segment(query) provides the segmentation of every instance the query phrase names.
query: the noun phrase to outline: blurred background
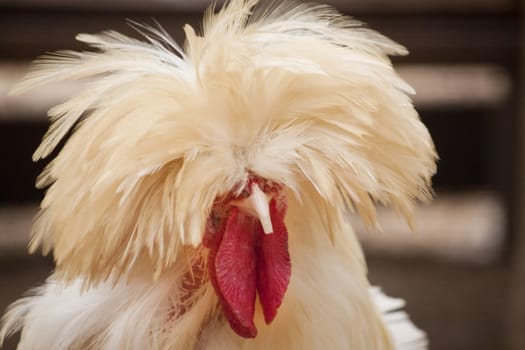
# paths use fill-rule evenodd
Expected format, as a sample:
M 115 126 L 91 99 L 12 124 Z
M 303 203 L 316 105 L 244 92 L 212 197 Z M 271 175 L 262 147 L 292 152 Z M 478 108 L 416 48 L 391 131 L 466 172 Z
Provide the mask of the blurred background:
M 434 204 L 417 208 L 415 233 L 411 233 L 405 223 L 388 210 L 381 210 L 380 217 L 384 232 L 368 232 L 354 219 L 369 261 L 371 280 L 391 295 L 405 297 L 412 319 L 428 333 L 432 350 L 487 349 L 525 350 L 525 180 L 525 66 L 524 5 L 518 0 L 332 0 L 325 0 L 343 12 L 354 16 L 375 29 L 408 47 L 411 55 L 393 59 L 399 72 L 417 91 L 414 102 L 434 138 L 441 160 L 434 181 L 437 195 Z M 153 23 L 154 18 L 182 44 L 182 26 L 187 22 L 198 28 L 202 11 L 210 2 L 202 0 L 75 0 L 0 0 L 0 157 L 2 161 L 0 176 L 0 311 L 30 288 L 39 285 L 52 270 L 52 259 L 26 254 L 29 227 L 43 193 L 34 189 L 34 180 L 46 163 L 31 163 L 31 155 L 47 128 L 46 109 L 68 96 L 78 88 L 74 83 L 61 83 L 17 98 L 7 97 L 7 90 L 26 72 L 30 61 L 45 52 L 58 49 L 86 49 L 73 39 L 77 33 L 113 29 L 134 35 L 125 20 Z M 4 349 L 15 349 L 15 341 L 10 339 Z

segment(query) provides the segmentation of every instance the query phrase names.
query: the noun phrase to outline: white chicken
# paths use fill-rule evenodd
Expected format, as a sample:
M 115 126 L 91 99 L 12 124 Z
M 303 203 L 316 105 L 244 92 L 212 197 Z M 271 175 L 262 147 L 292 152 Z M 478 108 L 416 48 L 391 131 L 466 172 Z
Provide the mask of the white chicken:
M 391 206 L 410 221 L 414 201 L 430 199 L 436 156 L 433 143 L 407 95 L 413 90 L 396 74 L 387 55 L 406 54 L 406 49 L 327 6 L 285 2 L 263 6 L 255 0 L 231 0 L 218 12 L 211 8 L 205 16 L 202 36 L 187 24 L 185 48 L 180 48 L 164 30 L 132 24 L 144 36 L 143 42 L 112 31 L 94 35 L 78 34 L 78 39 L 96 49 L 88 52 L 66 51 L 44 56 L 13 93 L 21 93 L 51 81 L 84 79 L 85 90 L 50 110 L 51 126 L 33 159 L 46 158 L 71 129 L 75 131 L 36 182 L 39 187 L 49 187 L 33 226 L 30 249 L 53 253 L 57 268 L 46 284 L 14 303 L 4 317 L 0 340 L 22 329 L 19 350 L 80 349 L 193 349 L 197 350 L 274 349 L 336 349 L 355 350 L 426 349 L 426 335 L 413 326 L 401 310 L 402 301 L 388 298 L 369 285 L 362 251 L 348 220 L 348 210 L 357 210 L 367 225 L 376 225 L 375 203 Z

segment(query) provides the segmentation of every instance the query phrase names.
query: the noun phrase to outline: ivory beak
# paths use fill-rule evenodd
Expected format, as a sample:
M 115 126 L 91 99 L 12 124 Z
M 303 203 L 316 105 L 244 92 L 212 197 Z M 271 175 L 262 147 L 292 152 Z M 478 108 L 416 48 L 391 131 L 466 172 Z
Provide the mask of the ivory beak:
M 235 201 L 233 204 L 245 210 L 254 216 L 258 218 L 262 226 L 263 230 L 265 234 L 269 234 L 273 233 L 273 228 L 269 208 L 269 199 L 256 183 L 251 183 L 251 195 L 243 200 Z
M 264 234 L 269 234 L 273 233 L 273 228 L 270 215 L 268 199 L 263 191 L 259 187 L 255 182 L 251 185 L 252 193 L 250 197 L 248 197 L 249 202 L 256 215 L 260 221 L 263 228 Z

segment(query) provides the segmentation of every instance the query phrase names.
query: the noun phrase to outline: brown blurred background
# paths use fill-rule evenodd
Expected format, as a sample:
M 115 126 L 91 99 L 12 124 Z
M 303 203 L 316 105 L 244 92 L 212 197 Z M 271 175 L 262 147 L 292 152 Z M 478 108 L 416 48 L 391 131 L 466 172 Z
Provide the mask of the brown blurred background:
M 518 0 L 326 0 L 341 11 L 353 15 L 375 29 L 408 47 L 411 55 L 393 59 L 399 72 L 418 92 L 414 100 L 423 120 L 433 136 L 440 156 L 439 171 L 434 179 L 437 195 L 434 205 L 418 207 L 415 234 L 411 233 L 404 223 L 387 210 L 380 211 L 384 232 L 367 232 L 355 221 L 369 260 L 371 281 L 382 286 L 387 293 L 406 298 L 412 319 L 428 333 L 432 350 L 487 349 L 525 350 L 525 180 L 525 67 L 525 29 L 523 21 L 525 6 Z M 210 1 L 180 0 L 0 0 L 0 173 L 0 311 L 29 289 L 42 283 L 52 269 L 52 260 L 38 256 L 27 256 L 25 248 L 29 226 L 43 192 L 34 189 L 34 180 L 46 163 L 31 163 L 31 155 L 47 127 L 45 111 L 77 88 L 76 84 L 58 84 L 21 97 L 7 98 L 7 91 L 25 72 L 31 60 L 45 52 L 58 49 L 85 49 L 73 39 L 76 33 L 113 29 L 132 34 L 125 19 L 149 23 L 156 19 L 182 44 L 182 26 L 186 23 L 198 26 L 202 11 Z M 15 340 L 9 340 L 4 349 L 15 349 Z

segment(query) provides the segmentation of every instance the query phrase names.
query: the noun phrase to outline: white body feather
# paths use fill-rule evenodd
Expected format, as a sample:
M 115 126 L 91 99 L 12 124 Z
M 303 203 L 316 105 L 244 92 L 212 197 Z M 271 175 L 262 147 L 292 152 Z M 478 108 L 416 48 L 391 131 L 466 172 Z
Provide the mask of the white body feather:
M 390 312 L 400 307 L 376 290 L 370 292 L 362 252 L 345 214 L 348 208 L 357 210 L 368 224 L 375 225 L 374 201 L 389 205 L 409 219 L 414 200 L 430 198 L 430 179 L 435 170 L 435 153 L 431 139 L 406 94 L 412 89 L 396 75 L 386 55 L 406 53 L 404 48 L 325 7 L 285 4 L 250 14 L 255 1 L 232 0 L 220 13 L 207 15 L 202 38 L 187 25 L 185 50 L 180 49 L 163 31 L 146 29 L 146 43 L 111 32 L 98 35 L 79 35 L 79 39 L 101 51 L 88 53 L 64 52 L 41 60 L 38 67 L 18 88 L 17 93 L 54 80 L 93 78 L 81 94 L 50 111 L 53 124 L 34 157 L 46 157 L 73 126 L 77 125 L 75 133 L 39 179 L 39 186 L 50 186 L 33 229 L 32 251 L 41 245 L 46 253 L 52 249 L 58 268 L 46 285 L 13 305 L 4 318 L 0 339 L 22 328 L 21 350 L 76 349 L 191 349 L 199 350 L 272 349 L 345 349 L 358 350 L 425 349 L 425 335 L 411 326 L 403 312 Z M 200 245 L 204 226 L 214 199 L 247 182 L 247 171 L 282 184 L 288 189 L 288 213 L 285 219 L 288 230 L 292 272 L 290 285 L 274 322 L 265 326 L 259 309 L 254 318 L 260 334 L 253 340 L 236 336 L 223 317 L 214 291 L 208 279 L 187 299 L 182 281 L 203 255 Z

